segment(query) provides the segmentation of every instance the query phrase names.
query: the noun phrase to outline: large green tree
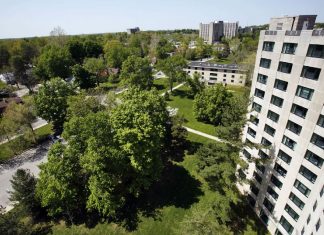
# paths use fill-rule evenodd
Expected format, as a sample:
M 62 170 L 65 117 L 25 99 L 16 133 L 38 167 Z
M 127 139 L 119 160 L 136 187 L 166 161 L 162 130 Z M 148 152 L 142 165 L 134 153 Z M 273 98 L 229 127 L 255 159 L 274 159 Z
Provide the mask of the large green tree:
M 152 87 L 153 83 L 152 69 L 150 65 L 149 59 L 133 56 L 129 56 L 123 63 L 121 72 L 120 77 L 123 81 L 127 85 L 139 87 L 141 89 L 149 89 Z
M 56 133 L 58 134 L 62 132 L 63 124 L 65 120 L 66 116 L 66 111 L 68 106 L 67 101 L 69 95 L 73 94 L 72 88 L 70 85 L 60 78 L 53 78 L 42 86 L 35 97 L 35 102 L 37 113 L 38 115 L 48 121 L 53 123 L 53 127 Z
M 107 42 L 104 47 L 105 57 L 106 60 L 109 67 L 117 68 L 121 68 L 122 64 L 127 58 L 129 56 L 129 52 L 127 48 L 120 42 L 116 40 L 112 40 Z
M 168 59 L 160 60 L 158 64 L 158 68 L 164 72 L 167 75 L 169 83 L 169 87 L 172 93 L 173 86 L 173 83 L 177 81 L 182 81 L 186 79 L 186 74 L 184 70 L 183 69 L 186 65 L 187 63 L 185 59 L 181 56 L 180 55 L 176 55 L 174 56 L 166 58 Z
M 205 89 L 200 93 L 195 96 L 194 103 L 194 113 L 197 119 L 201 121 L 207 122 L 215 125 L 219 125 L 223 123 L 222 122 L 223 115 L 227 108 L 231 102 L 232 94 L 221 84 L 216 84 L 216 85 L 209 87 Z
M 0 71 L 7 66 L 9 66 L 10 54 L 8 49 L 6 45 L 1 44 L 0 47 Z
M 83 66 L 87 71 L 95 76 L 95 78 L 97 86 L 98 86 L 102 79 L 103 79 L 100 74 L 106 67 L 105 63 L 103 58 L 86 58 L 84 61 Z
M 36 66 L 34 70 L 35 74 L 40 78 L 44 80 L 49 80 L 50 78 L 57 77 L 66 78 L 70 76 L 71 75 L 71 71 L 70 67 L 73 63 L 73 61 L 72 57 L 70 53 L 66 47 L 60 47 L 56 45 L 49 45 L 44 48 L 43 49 L 41 54 L 38 58 Z

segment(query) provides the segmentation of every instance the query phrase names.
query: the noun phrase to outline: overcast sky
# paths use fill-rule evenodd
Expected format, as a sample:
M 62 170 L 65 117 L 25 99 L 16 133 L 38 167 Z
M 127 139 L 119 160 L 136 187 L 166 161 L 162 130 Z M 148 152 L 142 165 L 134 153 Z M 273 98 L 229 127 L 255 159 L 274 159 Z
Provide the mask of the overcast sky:
M 270 18 L 274 16 L 308 14 L 318 14 L 317 22 L 324 22 L 324 0 L 309 0 L 305 1 L 297 0 L 220 0 L 118 0 L 0 0 L 0 38 L 27 37 L 48 35 L 54 27 L 59 26 L 64 29 L 67 34 L 83 34 L 126 31 L 127 28 L 137 26 L 144 30 L 174 29 L 191 28 L 199 29 L 198 28 L 200 22 L 208 22 L 216 20 L 233 21 L 239 21 L 240 26 L 268 23 Z

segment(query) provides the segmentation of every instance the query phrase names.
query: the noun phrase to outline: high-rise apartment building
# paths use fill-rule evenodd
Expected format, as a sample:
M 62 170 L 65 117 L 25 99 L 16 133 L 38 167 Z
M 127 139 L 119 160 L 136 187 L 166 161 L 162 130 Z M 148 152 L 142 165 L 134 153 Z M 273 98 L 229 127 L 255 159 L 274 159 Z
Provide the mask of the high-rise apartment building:
M 248 179 L 252 179 L 250 185 L 244 185 L 241 189 L 248 193 L 249 200 L 255 211 L 268 228 L 271 234 L 324 235 L 324 105 L 324 30 L 311 30 L 309 22 L 306 30 L 302 27 L 296 27 L 297 31 L 291 31 L 294 27 L 296 21 L 282 25 L 282 30 L 271 26 L 271 21 L 269 30 L 260 31 L 260 36 L 251 90 L 250 120 L 244 129 L 243 141 L 259 144 L 260 148 L 245 147 L 242 153 L 242 158 L 249 161 L 249 168 L 246 174 Z M 283 22 L 289 21 L 291 17 L 281 18 Z M 254 158 L 260 161 L 250 161 Z
M 215 43 L 220 41 L 222 37 L 229 38 L 235 37 L 237 35 L 238 29 L 238 22 L 233 23 L 220 21 L 217 21 L 206 24 L 200 23 L 199 30 L 199 37 L 201 38 L 208 43 L 211 44 Z

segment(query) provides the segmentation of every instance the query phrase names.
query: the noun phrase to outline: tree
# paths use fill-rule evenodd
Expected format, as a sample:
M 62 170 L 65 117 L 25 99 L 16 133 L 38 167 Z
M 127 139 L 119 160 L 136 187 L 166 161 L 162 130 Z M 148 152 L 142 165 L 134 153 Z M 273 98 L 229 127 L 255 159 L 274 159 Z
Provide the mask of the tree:
M 33 101 L 31 98 L 26 98 L 24 104 L 16 104 L 15 102 L 11 102 L 7 108 L 3 116 L 4 120 L 10 120 L 12 123 L 11 127 L 13 128 L 11 132 L 17 134 L 18 130 L 23 131 L 24 134 L 26 134 L 25 128 L 27 127 L 31 134 L 32 132 L 32 137 L 34 144 L 36 141 L 36 136 L 33 129 L 32 124 L 35 121 L 36 117 L 36 113 Z
M 239 200 L 239 194 L 237 190 L 236 183 L 240 180 L 236 175 L 237 167 L 240 163 L 239 153 L 239 149 L 229 144 L 219 143 L 209 143 L 201 147 L 197 152 L 197 156 L 199 160 L 198 166 L 199 170 L 199 174 L 206 180 L 208 184 L 210 189 L 216 193 L 212 207 L 214 211 L 215 216 L 217 220 L 220 224 L 224 224 L 230 220 L 230 215 L 231 203 L 236 204 Z
M 222 118 L 224 113 L 226 109 L 230 103 L 232 95 L 222 84 L 216 84 L 216 85 L 209 87 L 205 89 L 200 93 L 195 96 L 194 103 L 193 108 L 194 106 L 194 113 L 197 119 L 201 121 L 207 122 L 216 125 L 220 125 L 222 122 Z
M 70 223 L 73 223 L 74 219 L 79 216 L 85 207 L 84 203 L 85 203 L 84 187 L 85 181 L 79 163 L 78 155 L 60 143 L 56 143 L 51 148 L 48 154 L 48 162 L 44 163 L 40 165 L 40 172 L 36 187 L 36 195 L 40 198 L 42 206 L 46 207 L 50 216 L 58 216 L 62 215 L 67 217 Z
M 156 55 L 158 59 L 166 59 L 169 55 L 167 54 L 174 51 L 174 46 L 165 38 L 161 38 L 158 42 L 156 48 Z
M 104 106 L 101 105 L 100 102 L 97 97 L 88 97 L 83 93 L 81 93 L 75 96 L 70 96 L 68 99 L 67 117 L 69 119 L 73 117 L 84 117 L 91 113 L 96 113 L 104 109 Z
M 50 33 L 50 39 L 52 42 L 53 43 L 61 47 L 65 44 L 67 39 L 65 30 L 59 26 L 55 27 L 54 28 Z
M 85 52 L 86 57 L 92 57 L 96 58 L 103 54 L 103 49 L 102 45 L 101 45 L 93 40 L 86 40 L 83 45 Z
M 117 68 L 121 68 L 123 62 L 126 60 L 129 55 L 129 53 L 127 49 L 123 44 L 116 40 L 112 40 L 107 42 L 104 47 L 105 57 L 106 60 L 109 67 Z
M 73 91 L 70 85 L 60 78 L 53 78 L 48 82 L 43 85 L 39 90 L 38 94 L 35 97 L 35 102 L 37 113 L 38 115 L 48 121 L 53 123 L 53 127 L 57 135 L 62 132 L 63 124 L 65 120 L 66 116 L 66 111 L 68 106 L 67 102 L 68 96 L 73 94 Z
M 62 48 L 56 45 L 48 45 L 43 49 L 41 54 L 38 59 L 36 66 L 34 70 L 35 74 L 40 78 L 46 81 L 50 79 L 50 78 L 57 77 L 66 78 L 70 76 L 71 75 L 71 71 L 70 67 L 73 63 L 73 60 L 67 48 Z
M 84 61 L 83 66 L 86 70 L 94 75 L 95 75 L 96 81 L 97 86 L 99 86 L 100 80 L 101 82 L 100 76 L 100 72 L 101 72 L 106 68 L 105 63 L 103 58 L 86 58 Z
M 75 80 L 74 79 L 74 83 L 82 89 L 86 89 L 94 87 L 96 82 L 93 76 L 91 76 L 91 73 L 82 66 L 79 64 L 75 64 L 75 65 L 71 67 L 72 71 L 72 74 Z
M 75 62 L 75 63 L 82 64 L 83 60 L 86 56 L 86 50 L 85 50 L 83 42 L 80 41 L 82 40 L 75 38 L 67 42 L 67 47 L 71 55 L 71 56 Z
M 9 52 L 8 48 L 4 45 L 1 44 L 0 47 L 0 71 L 7 66 L 9 66 L 10 53 Z
M 176 55 L 168 58 L 159 62 L 158 67 L 160 69 L 167 75 L 171 92 L 172 92 L 173 87 L 173 83 L 176 81 L 180 81 L 185 79 L 186 78 L 186 74 L 184 70 L 183 69 L 187 64 L 186 60 L 181 56 L 179 55 Z
M 152 87 L 153 83 L 152 68 L 151 68 L 149 60 L 145 58 L 142 58 L 134 56 L 129 56 L 123 63 L 121 72 L 120 77 L 123 81 L 124 83 L 129 85 L 138 87 L 141 89 L 149 89 Z
M 193 96 L 194 96 L 198 93 L 202 92 L 205 87 L 205 86 L 204 82 L 199 79 L 201 79 L 201 75 L 198 73 L 194 73 L 193 77 L 188 76 L 187 80 L 187 84 L 190 86 L 191 90 L 192 97 Z
M 10 196 L 9 200 L 14 203 L 18 202 L 20 207 L 22 207 L 25 213 L 29 215 L 32 215 L 34 219 L 35 218 L 42 212 L 42 207 L 41 209 L 40 203 L 37 199 L 35 193 L 37 179 L 29 172 L 29 170 L 22 169 L 18 169 L 10 181 L 13 189 L 14 190 L 10 191 Z

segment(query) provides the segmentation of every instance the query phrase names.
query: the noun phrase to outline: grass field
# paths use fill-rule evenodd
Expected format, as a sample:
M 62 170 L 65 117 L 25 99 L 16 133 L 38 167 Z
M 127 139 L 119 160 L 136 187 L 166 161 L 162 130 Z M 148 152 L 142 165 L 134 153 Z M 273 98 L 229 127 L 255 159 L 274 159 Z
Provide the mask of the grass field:
M 189 89 L 191 89 L 187 86 L 185 85 L 173 91 L 172 96 L 170 96 L 170 101 L 168 102 L 169 106 L 173 107 L 174 108 L 178 108 L 178 114 L 183 115 L 185 119 L 185 121 L 184 125 L 190 128 L 215 136 L 215 128 L 213 125 L 204 123 L 197 121 L 195 117 L 194 118 L 193 105 L 193 98 L 189 96 L 188 95 Z
M 148 215 L 143 215 L 146 213 L 141 213 L 138 218 L 138 222 L 136 228 L 129 232 L 125 228 L 114 223 L 98 223 L 94 228 L 88 228 L 83 225 L 74 225 L 70 227 L 66 227 L 63 223 L 52 226 L 52 234 L 57 235 L 90 234 L 95 235 L 110 234 L 125 235 L 123 234 L 142 235 L 156 235 L 183 234 L 179 230 L 179 224 L 183 220 L 184 216 L 190 214 L 195 207 L 200 206 L 207 206 L 209 202 L 213 199 L 215 193 L 209 190 L 208 186 L 201 177 L 197 174 L 197 159 L 194 154 L 187 153 L 182 162 L 174 163 L 171 170 L 165 178 L 171 178 L 160 184 L 152 191 L 146 199 L 144 206 L 154 208 Z M 241 208 L 242 215 L 234 220 L 243 221 L 239 228 L 238 234 L 261 235 L 266 234 L 264 226 L 260 222 L 254 215 L 249 207 Z M 189 133 L 188 140 L 196 145 L 203 145 L 211 140 Z M 235 225 L 237 221 L 232 221 Z
M 167 78 L 158 78 L 160 79 L 155 79 L 153 82 L 153 87 L 155 87 L 158 91 L 161 94 L 167 91 L 168 89 L 169 91 L 169 83 Z M 173 84 L 173 88 L 174 87 L 180 84 L 180 82 L 174 82 Z
M 18 138 L 14 139 L 9 142 L 0 145 L 0 164 L 1 162 L 2 161 L 7 160 L 18 154 L 31 147 L 35 144 L 28 142 L 27 142 L 21 137 L 16 137 Z M 49 135 L 52 134 L 52 128 L 51 124 L 48 124 L 44 126 L 35 130 L 35 133 L 37 137 L 37 141 L 41 141 Z M 9 146 L 15 146 L 12 148 L 14 148 L 16 153 L 15 154 L 11 147 Z

